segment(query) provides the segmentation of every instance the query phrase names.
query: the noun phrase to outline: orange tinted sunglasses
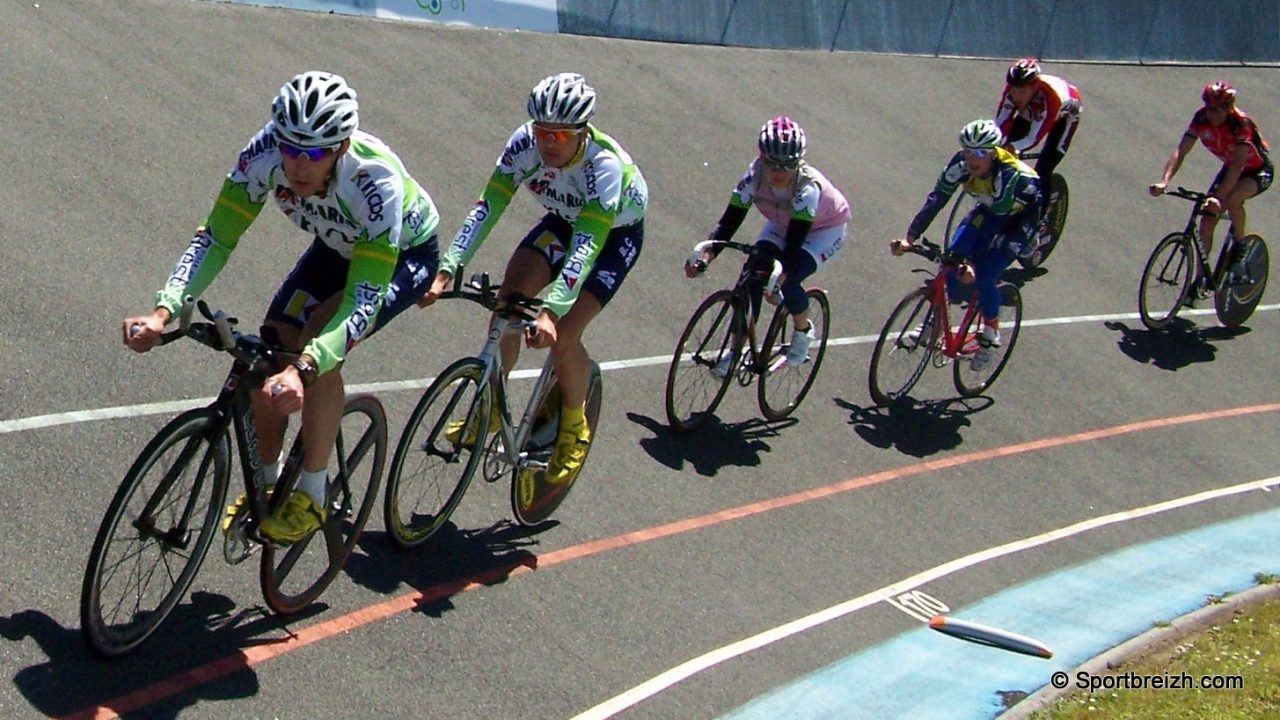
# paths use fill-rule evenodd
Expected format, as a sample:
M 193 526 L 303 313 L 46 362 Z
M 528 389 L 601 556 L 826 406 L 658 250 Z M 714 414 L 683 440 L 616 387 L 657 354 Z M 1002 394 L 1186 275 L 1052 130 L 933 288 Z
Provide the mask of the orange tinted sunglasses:
M 549 142 L 566 143 L 576 138 L 583 132 L 584 128 L 548 129 L 534 123 L 533 128 L 535 140 L 540 143 L 545 142 Z

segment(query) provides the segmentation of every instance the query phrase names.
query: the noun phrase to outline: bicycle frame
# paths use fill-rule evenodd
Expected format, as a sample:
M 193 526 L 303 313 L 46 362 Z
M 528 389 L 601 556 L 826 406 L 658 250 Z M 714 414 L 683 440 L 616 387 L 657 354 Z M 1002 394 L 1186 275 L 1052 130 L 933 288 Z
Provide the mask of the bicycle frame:
M 747 258 L 735 284 L 731 289 L 733 313 L 731 324 L 735 344 L 745 341 L 742 351 L 749 361 L 738 363 L 751 374 L 739 378 L 739 384 L 748 385 L 752 376 L 769 372 L 771 368 L 763 366 L 761 359 L 763 353 L 757 338 L 756 327 L 762 306 L 753 307 L 747 285 L 752 276 L 747 267 L 759 251 L 755 245 L 725 240 L 706 240 L 696 244 L 690 256 L 690 264 L 698 268 L 700 272 L 705 271 L 706 263 L 701 259 L 704 252 L 727 248 L 737 250 L 745 254 Z M 782 266 L 779 260 L 774 259 L 772 269 L 764 289 L 763 297 L 769 297 L 777 292 L 782 274 Z M 722 354 L 727 348 L 721 348 Z
M 1186 189 L 1179 187 L 1165 194 L 1191 201 L 1194 206 L 1182 233 L 1193 240 L 1198 268 L 1201 277 L 1210 278 L 1214 289 L 1219 288 L 1227 267 L 1230 254 L 1236 242 L 1234 229 L 1229 226 L 1224 240 L 1219 249 L 1218 257 L 1213 268 L 1209 268 L 1209 262 L 1199 228 L 1199 217 L 1217 215 L 1203 210 L 1203 202 L 1208 195 Z
M 947 358 L 955 358 L 964 353 L 965 344 L 972 339 L 972 331 L 963 333 L 953 329 L 949 315 L 949 299 L 947 289 L 947 278 L 954 273 L 956 265 L 944 258 L 938 258 L 941 263 L 938 272 L 925 282 L 929 290 L 929 299 L 932 309 L 935 333 L 940 332 L 943 341 L 939 349 Z M 975 291 L 974 295 L 965 311 L 957 328 L 972 328 L 976 315 L 980 315 Z M 916 251 L 926 257 L 930 256 Z

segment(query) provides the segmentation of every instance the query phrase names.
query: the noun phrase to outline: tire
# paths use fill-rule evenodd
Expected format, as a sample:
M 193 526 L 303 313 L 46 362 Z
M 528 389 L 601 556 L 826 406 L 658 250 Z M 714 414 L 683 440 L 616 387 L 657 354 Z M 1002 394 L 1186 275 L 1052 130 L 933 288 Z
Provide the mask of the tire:
M 225 423 L 210 408 L 202 408 L 183 413 L 160 430 L 137 457 L 112 499 L 94 541 L 83 581 L 80 608 L 82 634 L 93 653 L 102 658 L 116 658 L 137 648 L 157 629 L 185 594 L 200 567 L 219 528 L 226 496 L 230 469 L 230 442 Z M 182 533 L 176 530 L 185 514 L 188 525 Z
M 870 395 L 877 405 L 888 405 L 906 396 L 918 381 L 935 352 L 935 345 L 942 339 L 930 337 L 942 331 L 935 327 L 935 320 L 928 287 L 922 287 L 906 295 L 891 312 L 882 329 L 872 353 L 868 376 Z M 927 329 L 923 337 L 911 338 L 909 333 L 923 324 Z
M 1232 328 L 1240 326 L 1251 316 L 1259 303 L 1265 290 L 1269 268 L 1269 253 L 1264 240 L 1256 235 L 1248 235 L 1242 241 L 1246 267 L 1245 278 L 1236 284 L 1222 288 L 1215 294 L 1215 310 L 1220 323 L 1226 327 Z
M 326 495 L 328 518 L 320 530 L 298 542 L 283 548 L 264 544 L 260 569 L 260 583 L 266 604 L 278 614 L 294 614 L 308 607 L 339 574 L 356 545 L 376 501 L 386 460 L 388 440 L 386 413 L 381 403 L 371 395 L 357 395 L 347 399 L 330 464 Z M 288 488 L 296 478 L 289 478 L 283 486 Z
M 775 421 L 788 417 L 799 407 L 815 381 L 825 353 L 830 324 L 829 302 L 824 290 L 811 288 L 805 291 L 809 298 L 809 318 L 816 335 L 816 347 L 810 347 L 810 359 L 797 368 L 786 367 L 784 359 L 790 346 L 783 343 L 783 338 L 790 338 L 794 331 L 790 314 L 782 304 L 778 304 L 764 340 L 762 353 L 764 370 L 761 374 L 758 386 L 758 401 L 761 412 L 768 420 Z
M 1138 298 L 1140 318 L 1144 326 L 1150 330 L 1162 330 L 1176 315 L 1188 298 L 1198 265 L 1196 253 L 1190 238 L 1182 233 L 1170 233 L 1158 243 L 1147 260 L 1142 274 Z
M 1050 206 L 1046 218 L 1049 234 L 1045 242 L 1026 258 L 1019 257 L 1018 259 L 1023 268 L 1030 270 L 1040 266 L 1051 254 L 1060 240 L 1065 227 L 1069 205 L 1069 190 L 1065 177 L 1055 172 L 1050 179 Z
M 492 391 L 488 386 L 482 391 L 479 383 L 485 372 L 485 364 L 477 358 L 464 358 L 453 363 L 435 379 L 414 408 L 397 445 L 388 476 L 384 505 L 384 523 L 389 536 L 398 547 L 406 549 L 422 545 L 443 526 L 461 501 L 477 468 L 482 460 L 492 407 Z M 459 444 L 450 443 L 445 435 L 449 424 L 460 421 L 475 422 L 483 429 L 470 439 L 465 432 Z
M 547 520 L 561 505 L 583 470 L 591 452 L 589 446 L 583 465 L 570 481 L 562 485 L 546 483 L 546 470 L 532 471 L 525 476 L 518 467 L 512 469 L 510 498 L 513 515 L 520 525 L 528 527 L 539 525 Z M 603 399 L 602 375 L 598 364 L 592 359 L 585 413 L 593 445 L 599 433 L 599 415 Z M 558 379 L 547 392 L 541 407 L 535 415 L 535 428 L 527 436 L 522 452 L 535 453 L 530 444 L 535 435 L 543 435 L 537 428 L 538 419 L 543 418 L 545 422 L 556 423 L 555 432 L 546 433 L 554 438 L 558 433 L 560 411 L 554 405 L 561 403 Z
M 949 214 L 942 242 L 942 247 L 944 251 L 949 249 L 953 238 L 959 224 L 976 205 L 976 200 L 974 195 L 961 189 L 957 194 Z
M 965 339 L 961 346 L 961 351 L 952 364 L 955 387 L 962 396 L 968 398 L 976 397 L 991 387 L 1007 365 L 1019 336 L 1022 314 L 1022 302 L 1018 288 L 1009 284 L 1000 285 L 1001 294 L 1000 321 L 1001 345 L 995 349 L 994 356 L 981 370 L 973 371 L 971 359 L 978 349 L 980 314 L 975 313 L 969 326 L 960 328 L 960 332 Z
M 735 374 L 740 361 L 744 339 L 742 332 L 734 333 L 734 325 L 743 321 L 735 311 L 733 293 L 726 289 L 711 294 L 695 310 L 676 345 L 668 372 L 665 393 L 665 406 L 669 425 L 675 432 L 686 433 L 694 431 L 709 419 L 722 400 Z M 730 370 L 723 379 L 716 377 L 711 370 L 725 353 L 731 353 Z

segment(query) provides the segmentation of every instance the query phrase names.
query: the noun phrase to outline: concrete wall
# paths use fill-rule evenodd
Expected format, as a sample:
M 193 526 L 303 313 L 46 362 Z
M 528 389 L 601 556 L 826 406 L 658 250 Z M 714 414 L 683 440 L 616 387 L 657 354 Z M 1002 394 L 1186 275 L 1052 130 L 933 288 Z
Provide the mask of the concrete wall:
M 1275 63 L 1280 60 L 1280 3 L 1275 0 L 1224 0 L 1212 8 L 1199 0 L 559 0 L 559 30 L 566 33 L 707 44 L 989 57 L 1034 56 L 1064 60 L 1081 59 L 1140 62 Z

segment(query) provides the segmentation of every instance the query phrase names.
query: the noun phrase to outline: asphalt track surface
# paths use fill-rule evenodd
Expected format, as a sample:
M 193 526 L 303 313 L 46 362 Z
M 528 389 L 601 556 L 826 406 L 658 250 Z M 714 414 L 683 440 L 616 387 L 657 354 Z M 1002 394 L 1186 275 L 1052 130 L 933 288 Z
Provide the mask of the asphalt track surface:
M 957 402 L 943 373 L 927 376 L 911 406 L 875 409 L 867 395 L 868 337 L 915 279 L 916 259 L 890 257 L 885 242 L 901 232 L 952 151 L 960 125 L 991 110 L 1005 62 L 676 46 L 441 27 L 171 0 L 13 4 L 0 25 L 4 233 L 0 326 L 5 358 L 0 423 L 0 493 L 6 541 L 0 544 L 0 662 L 13 681 L 0 691 L 0 716 L 22 717 L 131 710 L 138 717 L 572 717 L 691 659 L 972 553 L 1115 512 L 1272 476 L 1280 464 L 1275 309 L 1261 310 L 1244 330 L 1226 331 L 1202 314 L 1175 333 L 1145 333 L 1134 315 L 1138 275 L 1153 242 L 1185 221 L 1185 203 L 1145 196 L 1210 78 L 1229 77 L 1264 130 L 1280 128 L 1275 70 L 1051 65 L 1083 89 L 1087 112 L 1064 170 L 1073 191 L 1068 233 L 1044 273 L 1019 273 L 1029 320 L 1074 319 L 1027 326 L 1008 370 L 985 398 Z M 721 262 L 704 282 L 685 281 L 678 268 L 692 242 L 706 235 L 750 156 L 759 123 L 787 111 L 809 130 L 811 160 L 847 192 L 856 214 L 846 249 L 818 277 L 831 295 L 834 337 L 856 339 L 831 347 L 813 394 L 790 423 L 758 421 L 752 392 L 733 389 L 716 422 L 692 439 L 674 438 L 663 426 L 661 360 L 608 371 L 600 437 L 585 474 L 551 527 L 532 533 L 511 526 L 505 486 L 474 485 L 444 540 L 428 551 L 395 553 L 375 515 L 356 555 L 312 612 L 285 621 L 263 612 L 253 564 L 226 567 L 215 548 L 175 617 L 137 654 L 107 665 L 91 659 L 78 637 L 78 588 L 95 527 L 124 469 L 171 412 L 69 422 L 22 430 L 24 418 L 211 397 L 225 372 L 224 360 L 190 342 L 138 357 L 120 347 L 118 321 L 143 310 L 207 209 L 238 149 L 264 122 L 273 92 L 293 73 L 316 66 L 344 73 L 361 94 L 363 127 L 387 140 L 434 196 L 448 237 L 479 190 L 504 139 L 523 118 L 524 93 L 545 74 L 583 70 L 602 95 L 597 123 L 628 147 L 653 191 L 646 247 L 631 278 L 586 341 L 601 362 L 667 356 L 695 303 L 737 271 Z M 710 667 L 622 712 L 628 718 L 716 717 L 775 687 L 919 625 L 887 602 L 880 603 Z M 1116 549 L 1276 506 L 1275 493 L 1249 492 L 1101 528 L 942 576 L 923 589 L 954 607 Z M 350 386 L 410 381 L 404 389 L 380 389 L 396 437 L 426 378 L 479 346 L 485 319 L 471 308 L 447 306 L 406 315 L 357 352 L 345 374 Z M 267 209 L 206 298 L 238 315 L 255 318 L 306 239 Z M 528 197 L 518 199 L 473 266 L 496 271 L 537 212 Z M 1251 227 L 1267 236 L 1280 228 L 1278 205 L 1268 194 L 1250 204 Z M 1206 186 L 1217 166 L 1199 149 L 1177 179 Z

